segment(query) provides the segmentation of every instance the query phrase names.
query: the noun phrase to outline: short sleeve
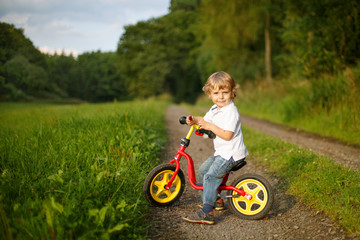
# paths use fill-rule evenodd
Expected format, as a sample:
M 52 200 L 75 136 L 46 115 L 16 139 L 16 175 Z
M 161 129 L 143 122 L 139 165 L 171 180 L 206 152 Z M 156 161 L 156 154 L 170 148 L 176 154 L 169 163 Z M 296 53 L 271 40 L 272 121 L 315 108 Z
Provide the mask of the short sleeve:
M 237 113 L 233 111 L 226 111 L 223 116 L 223 121 L 221 122 L 221 126 L 218 127 L 221 127 L 223 130 L 228 131 L 235 132 L 239 118 Z

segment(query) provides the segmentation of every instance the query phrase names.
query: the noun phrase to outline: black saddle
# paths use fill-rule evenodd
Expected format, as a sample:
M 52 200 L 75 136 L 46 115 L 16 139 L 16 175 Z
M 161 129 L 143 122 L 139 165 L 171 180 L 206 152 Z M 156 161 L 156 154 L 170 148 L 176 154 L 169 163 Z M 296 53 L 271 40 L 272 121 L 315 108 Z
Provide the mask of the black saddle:
M 230 171 L 231 172 L 232 171 L 236 171 L 240 169 L 248 163 L 244 160 L 240 161 L 238 162 L 240 163 L 238 163 L 233 167 L 232 168 Z

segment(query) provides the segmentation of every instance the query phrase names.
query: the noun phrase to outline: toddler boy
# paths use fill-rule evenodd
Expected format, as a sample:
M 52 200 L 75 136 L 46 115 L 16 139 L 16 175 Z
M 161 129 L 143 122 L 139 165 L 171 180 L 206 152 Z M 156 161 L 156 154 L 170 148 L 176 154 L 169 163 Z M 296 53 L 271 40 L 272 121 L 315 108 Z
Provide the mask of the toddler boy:
M 209 157 L 199 168 L 199 182 L 203 184 L 203 188 L 202 199 L 203 205 L 201 210 L 191 216 L 182 218 L 188 222 L 210 224 L 214 224 L 214 220 L 213 209 L 216 203 L 218 188 L 222 181 L 223 176 L 230 171 L 230 169 L 241 161 L 243 161 L 248 154 L 247 148 L 244 144 L 241 128 L 240 114 L 232 100 L 236 95 L 236 86 L 232 77 L 227 72 L 214 72 L 208 79 L 202 90 L 207 94 L 214 104 L 203 118 L 199 116 L 186 119 L 188 125 L 196 124 L 201 128 L 211 130 L 217 136 L 214 140 L 215 155 Z

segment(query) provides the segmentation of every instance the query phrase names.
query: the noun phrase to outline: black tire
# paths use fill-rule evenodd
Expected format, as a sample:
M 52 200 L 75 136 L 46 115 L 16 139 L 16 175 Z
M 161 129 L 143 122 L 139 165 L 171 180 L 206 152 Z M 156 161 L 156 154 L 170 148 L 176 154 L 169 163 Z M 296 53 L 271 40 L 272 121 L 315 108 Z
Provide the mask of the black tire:
M 274 197 L 273 191 L 271 186 L 269 182 L 263 177 L 259 175 L 255 174 L 245 174 L 233 181 L 232 186 L 243 190 L 252 195 L 252 199 L 249 200 L 241 196 L 237 198 L 228 198 L 228 204 L 232 212 L 239 217 L 243 219 L 251 220 L 255 220 L 263 218 L 270 210 L 273 203 Z M 229 195 L 236 195 L 237 193 L 231 190 L 227 190 Z
M 160 207 L 164 207 L 169 206 L 178 201 L 183 193 L 185 186 L 185 178 L 183 173 L 181 169 L 179 169 L 177 176 L 174 180 L 170 189 L 166 191 L 165 187 L 169 181 L 171 177 L 175 171 L 176 166 L 173 164 L 163 164 L 156 167 L 150 171 L 145 180 L 143 188 L 143 192 L 147 200 L 151 205 Z

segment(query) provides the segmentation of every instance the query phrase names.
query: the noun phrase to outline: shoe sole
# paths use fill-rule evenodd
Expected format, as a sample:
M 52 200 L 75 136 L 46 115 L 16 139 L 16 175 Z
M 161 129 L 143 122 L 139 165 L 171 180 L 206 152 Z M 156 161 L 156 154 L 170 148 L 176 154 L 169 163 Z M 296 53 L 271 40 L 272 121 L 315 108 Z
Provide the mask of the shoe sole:
M 222 208 L 214 208 L 215 211 L 221 211 L 226 210 L 224 207 Z M 196 205 L 201 209 L 202 209 L 202 205 Z
M 224 208 L 214 208 L 214 210 L 218 211 L 222 211 L 226 209 Z
M 184 217 L 182 219 L 185 221 L 192 223 L 198 223 L 202 224 L 213 225 L 214 223 L 214 221 L 198 220 L 194 220 L 188 219 Z

